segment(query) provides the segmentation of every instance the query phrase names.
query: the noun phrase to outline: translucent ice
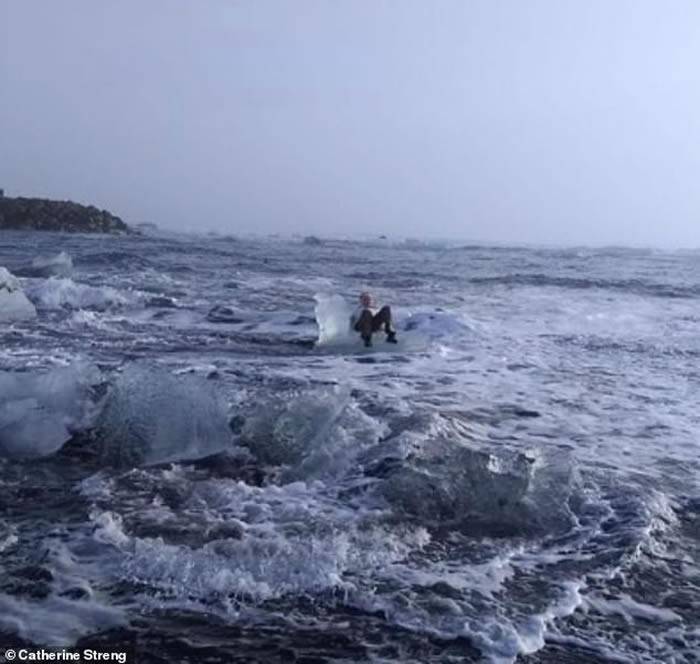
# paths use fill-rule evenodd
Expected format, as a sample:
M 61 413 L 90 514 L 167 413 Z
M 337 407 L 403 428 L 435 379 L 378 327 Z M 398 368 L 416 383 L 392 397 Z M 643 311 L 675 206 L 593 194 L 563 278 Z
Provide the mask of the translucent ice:
M 103 458 L 109 463 L 120 466 L 144 465 L 202 458 L 222 451 L 231 445 L 231 436 L 225 406 L 209 382 L 196 376 L 176 376 L 161 368 L 144 365 L 130 365 L 115 381 L 97 423 L 97 432 L 102 448 Z
M 37 257 L 33 259 L 30 265 L 20 268 L 17 273 L 25 277 L 49 277 L 53 276 L 64 277 L 70 277 L 73 271 L 73 266 L 72 257 L 63 251 L 56 255 L 48 257 Z
M 0 267 L 0 323 L 7 322 L 30 319 L 36 317 L 36 311 L 33 305 L 27 298 L 22 290 L 18 279 L 13 275 L 4 267 Z
M 77 363 L 69 367 L 63 367 L 39 373 L 0 372 L 0 455 L 16 458 L 27 458 L 45 456 L 56 452 L 77 431 L 89 425 L 95 405 L 91 397 L 91 387 L 99 381 L 99 371 L 88 365 Z

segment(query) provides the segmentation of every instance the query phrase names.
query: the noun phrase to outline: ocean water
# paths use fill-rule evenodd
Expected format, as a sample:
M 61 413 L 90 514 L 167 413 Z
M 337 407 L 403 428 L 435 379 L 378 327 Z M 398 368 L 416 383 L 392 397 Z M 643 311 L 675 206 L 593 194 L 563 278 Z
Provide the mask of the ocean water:
M 512 248 L 380 241 L 307 244 L 300 240 L 178 236 L 114 237 L 6 233 L 0 236 L 0 264 L 16 275 L 37 317 L 0 325 L 0 629 L 3 644 L 130 646 L 143 661 L 276 662 L 700 662 L 700 252 Z M 318 345 L 319 325 L 332 337 L 344 310 L 365 287 L 393 308 L 402 343 L 394 349 L 378 335 L 370 352 L 346 340 Z

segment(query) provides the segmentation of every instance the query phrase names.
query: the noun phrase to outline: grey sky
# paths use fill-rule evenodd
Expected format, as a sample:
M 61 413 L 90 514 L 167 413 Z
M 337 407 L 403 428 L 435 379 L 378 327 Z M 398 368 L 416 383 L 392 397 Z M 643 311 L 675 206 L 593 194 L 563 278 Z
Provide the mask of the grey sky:
M 9 193 L 67 198 L 104 206 L 130 222 L 153 221 L 164 227 L 239 232 L 374 233 L 558 244 L 620 244 L 700 247 L 700 3 L 696 0 L 196 0 L 0 0 L 0 183 Z

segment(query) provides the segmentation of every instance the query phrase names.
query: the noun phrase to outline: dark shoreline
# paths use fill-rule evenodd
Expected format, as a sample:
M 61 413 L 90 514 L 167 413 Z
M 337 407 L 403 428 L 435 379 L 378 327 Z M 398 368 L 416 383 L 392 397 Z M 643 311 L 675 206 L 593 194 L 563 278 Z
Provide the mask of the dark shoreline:
M 48 199 L 19 197 L 15 198 L 0 197 L 0 230 L 46 231 L 76 233 L 130 234 L 135 232 L 120 218 L 105 210 L 101 210 L 91 205 L 87 206 L 70 201 L 57 201 Z

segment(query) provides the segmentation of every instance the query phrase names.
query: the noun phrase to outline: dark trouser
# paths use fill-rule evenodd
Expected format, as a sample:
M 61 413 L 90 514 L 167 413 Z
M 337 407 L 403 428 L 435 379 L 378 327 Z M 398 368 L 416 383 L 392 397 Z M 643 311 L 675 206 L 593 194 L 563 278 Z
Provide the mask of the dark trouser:
M 371 338 L 372 333 L 377 332 L 384 327 L 384 331 L 388 334 L 393 331 L 392 319 L 391 314 L 391 310 L 389 306 L 385 304 L 374 316 L 369 309 L 364 309 L 361 314 L 354 327 L 355 331 L 360 332 L 363 339 Z

